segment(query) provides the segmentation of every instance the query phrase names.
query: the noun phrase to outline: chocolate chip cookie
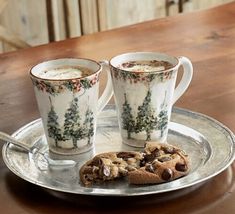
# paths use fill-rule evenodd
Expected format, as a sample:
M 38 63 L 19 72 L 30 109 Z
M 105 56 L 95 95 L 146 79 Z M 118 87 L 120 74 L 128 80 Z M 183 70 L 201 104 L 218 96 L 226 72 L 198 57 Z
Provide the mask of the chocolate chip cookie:
M 144 154 L 140 152 L 131 152 L 127 151 L 129 152 L 113 152 L 103 153 L 95 156 L 94 158 L 83 165 L 80 170 L 80 178 L 83 184 L 87 186 L 88 186 L 94 183 L 107 181 L 109 180 L 113 180 L 122 177 L 127 176 L 129 172 L 137 169 L 140 168 L 140 163 L 142 159 L 143 161 L 144 155 Z
M 128 173 L 128 177 L 129 183 L 134 184 L 152 184 L 165 182 L 169 181 L 174 180 L 185 175 L 189 173 L 189 159 L 188 155 L 186 155 L 184 151 L 174 146 L 168 144 L 152 143 L 147 143 L 145 148 L 144 157 L 141 163 L 141 167 L 135 170 Z
M 189 159 L 183 150 L 171 145 L 164 143 L 164 144 L 153 142 L 147 143 L 143 152 L 126 151 L 120 152 L 112 152 L 104 153 L 97 155 L 82 166 L 80 170 L 80 177 L 83 184 L 87 186 L 94 184 L 92 183 L 102 182 L 110 180 L 114 180 L 121 177 L 127 177 L 130 184 L 154 184 L 158 183 L 167 182 L 183 176 L 189 173 L 190 168 L 189 165 Z

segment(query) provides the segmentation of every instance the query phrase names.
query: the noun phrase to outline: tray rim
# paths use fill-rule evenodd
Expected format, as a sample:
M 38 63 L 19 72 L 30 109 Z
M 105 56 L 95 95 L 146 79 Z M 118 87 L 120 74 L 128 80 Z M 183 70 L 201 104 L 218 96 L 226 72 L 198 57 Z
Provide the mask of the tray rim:
M 39 182 L 35 182 L 35 179 L 31 179 L 25 176 L 16 169 L 12 167 L 10 163 L 7 159 L 5 155 L 10 144 L 9 142 L 5 143 L 2 148 L 2 154 L 3 160 L 7 167 L 12 172 L 17 176 L 24 180 L 37 185 L 48 190 L 51 190 L 59 192 L 72 194 L 79 195 L 102 196 L 117 196 L 115 197 L 122 196 L 141 196 L 145 195 L 158 194 L 174 191 L 179 190 L 196 185 L 199 185 L 222 172 L 227 168 L 228 168 L 235 158 L 235 137 L 233 132 L 226 126 L 222 123 L 215 119 L 207 115 L 197 112 L 182 108 L 177 107 L 173 107 L 171 112 L 183 114 L 187 116 L 189 115 L 195 117 L 200 117 L 210 121 L 211 122 L 216 125 L 223 129 L 231 138 L 232 144 L 233 144 L 232 148 L 231 155 L 225 165 L 215 172 L 210 175 L 205 177 L 198 182 L 197 179 L 193 182 L 179 186 L 176 188 L 167 189 L 160 192 L 153 191 L 145 192 L 138 192 L 137 194 L 129 193 L 119 193 L 121 194 L 113 193 L 119 189 L 115 189 L 108 194 L 107 193 L 103 193 L 99 191 L 97 192 L 95 191 L 91 194 L 89 191 L 85 192 L 75 192 L 67 190 L 55 188 L 53 187 L 49 187 L 44 184 Z M 14 137 L 18 135 L 23 131 L 29 127 L 42 121 L 40 117 L 22 126 L 11 135 Z M 107 105 L 105 109 L 113 109 L 114 105 Z M 93 188 L 93 190 L 102 190 L 102 188 Z M 179 123 L 175 124 L 183 125 Z M 187 127 L 190 128 L 192 127 Z

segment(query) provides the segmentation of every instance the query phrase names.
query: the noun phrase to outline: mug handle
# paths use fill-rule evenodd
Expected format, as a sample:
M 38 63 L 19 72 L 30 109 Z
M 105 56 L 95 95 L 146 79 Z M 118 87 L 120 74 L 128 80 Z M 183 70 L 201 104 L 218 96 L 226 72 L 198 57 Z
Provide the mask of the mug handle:
M 99 114 L 103 109 L 109 101 L 113 95 L 112 81 L 110 72 L 109 68 L 109 64 L 107 60 L 102 60 L 104 61 L 99 61 L 100 65 L 101 63 L 102 69 L 102 70 L 106 70 L 107 74 L 107 81 L 106 86 L 104 90 L 102 95 L 101 96 L 98 101 L 98 106 L 97 113 Z
M 182 56 L 178 58 L 179 62 L 179 64 L 183 66 L 183 75 L 181 80 L 177 87 L 175 89 L 173 97 L 173 104 L 179 99 L 186 90 L 188 87 L 192 79 L 193 71 L 193 67 L 191 61 L 187 58 L 183 56 Z

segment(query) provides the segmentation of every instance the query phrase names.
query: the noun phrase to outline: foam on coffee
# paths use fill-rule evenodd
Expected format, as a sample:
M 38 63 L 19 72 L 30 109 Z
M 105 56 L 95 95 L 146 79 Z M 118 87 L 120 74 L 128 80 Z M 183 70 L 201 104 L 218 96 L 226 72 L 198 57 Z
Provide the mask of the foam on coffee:
M 89 69 L 84 67 L 76 66 L 63 66 L 59 67 L 56 67 L 51 69 L 45 70 L 43 70 L 37 73 L 37 76 L 44 79 L 50 79 L 54 80 L 66 79 L 70 79 L 79 78 L 91 75 L 93 72 Z
M 130 61 L 123 63 L 119 66 L 118 66 L 119 68 L 127 71 L 140 72 L 148 72 L 161 71 L 166 70 L 172 67 L 173 67 L 173 65 L 167 61 L 149 60 L 141 60 L 137 61 Z

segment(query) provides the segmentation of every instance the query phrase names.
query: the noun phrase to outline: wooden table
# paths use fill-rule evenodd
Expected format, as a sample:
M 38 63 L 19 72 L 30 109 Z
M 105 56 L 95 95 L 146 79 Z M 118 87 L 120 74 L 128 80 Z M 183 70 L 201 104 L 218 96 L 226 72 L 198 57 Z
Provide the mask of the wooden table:
M 188 90 L 176 104 L 176 106 L 207 114 L 223 123 L 235 132 L 235 20 L 235 2 L 220 7 L 204 11 L 151 21 L 118 29 L 32 48 L 0 55 L 0 130 L 11 133 L 27 123 L 39 117 L 31 82 L 28 73 L 30 67 L 43 60 L 61 57 L 86 57 L 96 60 L 109 59 L 113 56 L 124 52 L 137 51 L 152 51 L 165 52 L 174 56 L 183 55 L 189 57 L 194 65 L 194 75 L 193 80 Z M 33 213 L 122 213 L 192 213 L 235 213 L 235 164 L 231 165 L 228 169 L 199 187 L 180 191 L 172 197 L 171 193 L 133 198 L 110 198 L 69 195 L 54 195 L 42 189 L 19 178 L 9 171 L 0 157 L 0 201 L 1 213 L 16 213 L 20 214 Z

